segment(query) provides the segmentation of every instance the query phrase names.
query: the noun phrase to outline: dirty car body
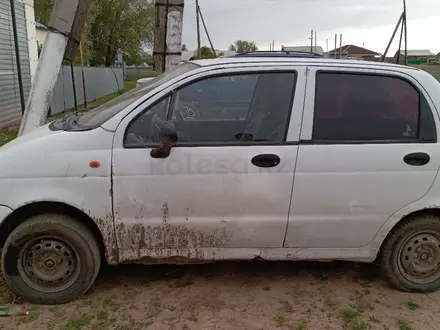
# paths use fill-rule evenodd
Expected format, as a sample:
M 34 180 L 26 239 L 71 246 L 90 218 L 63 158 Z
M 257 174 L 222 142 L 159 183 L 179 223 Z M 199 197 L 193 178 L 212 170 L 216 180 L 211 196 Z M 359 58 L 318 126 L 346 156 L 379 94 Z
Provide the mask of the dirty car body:
M 422 71 L 397 65 L 318 59 L 227 58 L 187 63 L 88 113 L 72 115 L 49 124 L 15 140 L 0 149 L 0 242 L 5 249 L 2 259 L 6 279 L 15 292 L 30 300 L 45 303 L 61 303 L 76 298 L 90 287 L 96 276 L 86 277 L 75 265 L 94 268 L 88 273 L 97 274 L 101 254 L 109 264 L 129 263 L 190 263 L 223 260 L 344 260 L 373 262 L 379 255 L 392 283 L 402 290 L 433 291 L 440 287 L 440 230 L 436 225 L 440 193 L 438 170 L 440 166 L 439 128 L 440 84 L 430 75 Z M 393 281 L 391 274 L 399 272 L 401 279 Z

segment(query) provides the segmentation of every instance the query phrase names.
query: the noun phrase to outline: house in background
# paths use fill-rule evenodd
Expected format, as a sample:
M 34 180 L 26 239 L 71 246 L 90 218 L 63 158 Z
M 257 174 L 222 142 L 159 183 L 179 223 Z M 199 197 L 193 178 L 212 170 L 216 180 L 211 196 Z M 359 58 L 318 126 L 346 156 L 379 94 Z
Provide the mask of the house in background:
M 359 60 L 370 61 L 379 61 L 381 54 L 371 50 L 361 47 L 354 45 L 346 45 L 339 48 L 330 51 L 324 54 L 327 58 L 340 58 L 340 54 L 342 53 L 341 59 L 345 59 Z
M 436 57 L 435 56 L 429 49 L 424 49 L 426 50 L 407 50 L 408 64 L 425 64 L 434 62 Z M 400 50 L 400 56 L 399 60 L 400 64 L 404 64 L 405 62 L 405 50 Z M 397 51 L 394 57 L 397 64 L 397 57 L 399 53 L 399 51 Z
M 281 49 L 282 51 L 301 52 L 311 52 L 316 53 L 322 55 L 324 54 L 324 51 L 322 47 L 320 46 L 312 46 L 314 47 L 308 46 L 282 46 Z

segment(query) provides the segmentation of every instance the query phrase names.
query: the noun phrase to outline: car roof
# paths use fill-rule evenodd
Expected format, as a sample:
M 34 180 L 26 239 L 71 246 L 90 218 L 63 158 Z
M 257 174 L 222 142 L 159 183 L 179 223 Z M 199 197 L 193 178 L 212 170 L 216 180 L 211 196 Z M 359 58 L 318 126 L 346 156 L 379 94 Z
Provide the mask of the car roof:
M 318 53 L 299 51 L 256 51 L 252 52 L 238 53 L 229 57 L 286 57 L 307 58 L 323 58 L 323 55 L 318 54 Z
M 279 63 L 297 65 L 315 65 L 330 66 L 335 65 L 335 66 L 375 68 L 392 68 L 402 70 L 411 70 L 420 71 L 420 69 L 391 63 L 378 62 L 354 60 L 320 58 L 306 58 L 284 57 L 253 57 L 250 56 L 246 57 L 231 57 L 211 59 L 195 60 L 190 62 L 203 67 L 207 66 L 243 64 L 275 64 Z

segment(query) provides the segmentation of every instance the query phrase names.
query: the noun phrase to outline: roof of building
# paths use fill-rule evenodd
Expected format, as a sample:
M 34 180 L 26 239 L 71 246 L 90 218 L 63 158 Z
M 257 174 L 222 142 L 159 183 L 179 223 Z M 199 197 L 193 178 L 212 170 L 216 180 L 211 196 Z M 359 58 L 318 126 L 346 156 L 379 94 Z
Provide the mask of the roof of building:
M 327 54 L 331 55 L 335 53 L 339 54 L 342 47 L 342 54 L 347 56 L 360 55 L 373 56 L 377 56 L 381 55 L 381 54 L 371 50 L 361 47 L 354 45 L 346 45 L 327 52 Z
M 433 54 L 429 49 L 426 49 L 422 50 L 407 50 L 407 55 L 410 56 L 433 56 L 436 54 Z M 400 54 L 403 55 L 405 55 L 405 50 L 400 50 Z M 396 53 L 397 55 L 397 52 Z
M 320 46 L 313 46 L 311 51 L 311 46 L 282 46 L 282 51 L 302 52 L 311 52 L 316 53 L 322 55 L 324 54 L 324 51 L 322 47 Z
M 38 22 L 35 22 L 35 25 L 37 29 L 43 30 L 47 30 L 47 27 L 44 25 Z

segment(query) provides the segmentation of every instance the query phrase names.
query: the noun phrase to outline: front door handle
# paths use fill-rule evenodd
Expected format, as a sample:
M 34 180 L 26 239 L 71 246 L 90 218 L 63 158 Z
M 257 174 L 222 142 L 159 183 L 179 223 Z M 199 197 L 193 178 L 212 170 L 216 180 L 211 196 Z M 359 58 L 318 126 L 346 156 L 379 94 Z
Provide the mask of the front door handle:
M 275 167 L 279 165 L 280 163 L 280 157 L 276 155 L 272 154 L 261 154 L 252 158 L 252 164 L 258 167 L 266 168 Z
M 423 152 L 419 152 L 417 153 L 411 153 L 405 156 L 404 159 L 403 159 L 406 164 L 414 166 L 422 166 L 428 164 L 430 160 L 430 158 L 429 154 Z

